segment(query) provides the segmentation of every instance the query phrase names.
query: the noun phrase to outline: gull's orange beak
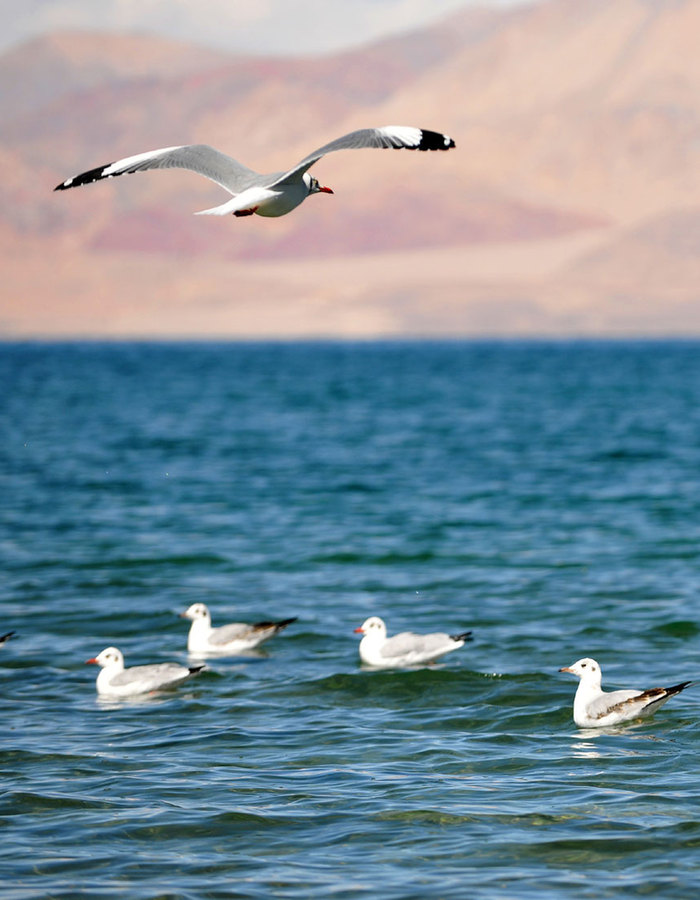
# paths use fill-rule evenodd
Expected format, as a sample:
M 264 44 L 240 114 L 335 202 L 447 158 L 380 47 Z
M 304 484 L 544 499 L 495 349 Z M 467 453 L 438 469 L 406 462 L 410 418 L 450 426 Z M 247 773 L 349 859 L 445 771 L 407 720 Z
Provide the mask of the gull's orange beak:
M 569 673 L 574 674 L 572 669 L 569 667 L 563 667 L 559 669 L 559 672 L 565 672 Z
M 97 664 L 97 660 L 96 658 L 93 658 L 86 660 L 85 664 Z
M 354 629 L 354 633 L 364 633 L 363 628 L 360 626 Z
M 324 186 L 319 186 L 319 192 L 323 192 L 328 193 L 333 195 L 334 191 L 328 187 Z

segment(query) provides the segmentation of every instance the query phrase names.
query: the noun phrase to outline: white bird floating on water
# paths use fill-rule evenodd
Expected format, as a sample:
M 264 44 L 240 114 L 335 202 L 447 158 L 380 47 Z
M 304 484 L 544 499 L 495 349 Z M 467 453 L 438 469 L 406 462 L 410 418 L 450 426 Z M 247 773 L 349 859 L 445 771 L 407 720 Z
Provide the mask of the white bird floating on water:
M 432 663 L 444 655 L 460 648 L 472 637 L 469 631 L 454 635 L 445 633 L 417 634 L 410 632 L 403 632 L 391 637 L 387 637 L 386 625 L 380 617 L 372 616 L 364 621 L 355 631 L 364 635 L 359 645 L 359 652 L 362 662 L 369 666 L 383 668 L 419 666 Z
M 688 681 L 666 688 L 660 687 L 641 691 L 632 689 L 604 692 L 601 687 L 602 674 L 599 664 L 591 658 L 582 658 L 571 665 L 560 668 L 559 672 L 567 672 L 577 676 L 580 680 L 574 700 L 573 715 L 575 724 L 583 728 L 610 726 L 651 715 L 673 695 L 679 693 L 693 682 Z
M 298 619 L 294 617 L 278 621 L 265 621 L 254 624 L 233 623 L 218 627 L 212 627 L 209 609 L 204 603 L 194 603 L 180 617 L 192 620 L 188 638 L 187 648 L 190 653 L 215 654 L 221 655 L 242 653 L 257 647 Z
M 320 185 L 317 179 L 309 175 L 307 170 L 327 153 L 346 149 L 385 148 L 419 150 L 448 150 L 456 146 L 451 138 L 440 133 L 420 128 L 403 126 L 384 126 L 386 127 L 361 129 L 342 136 L 314 151 L 288 170 L 270 174 L 259 174 L 208 145 L 187 145 L 163 148 L 128 157 L 100 166 L 68 179 L 56 186 L 55 190 L 64 190 L 124 174 L 152 169 L 175 168 L 188 169 L 213 181 L 233 195 L 232 199 L 221 205 L 201 211 L 197 214 L 246 216 L 254 214 L 267 217 L 278 217 L 286 214 L 301 204 L 309 195 L 321 192 L 332 194 L 332 189 Z
M 172 662 L 150 664 L 125 668 L 123 655 L 120 650 L 114 647 L 107 647 L 96 657 L 87 660 L 85 664 L 96 664 L 102 667 L 96 681 L 97 693 L 102 696 L 126 697 L 173 688 L 206 667 L 204 666 L 188 667 Z

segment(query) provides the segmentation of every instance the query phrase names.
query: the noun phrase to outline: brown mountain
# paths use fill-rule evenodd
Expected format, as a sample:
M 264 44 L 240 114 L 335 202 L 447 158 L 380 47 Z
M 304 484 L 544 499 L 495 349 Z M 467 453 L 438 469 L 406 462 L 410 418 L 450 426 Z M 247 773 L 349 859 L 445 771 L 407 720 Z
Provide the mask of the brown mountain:
M 22 86 L 2 96 L 0 223 L 5 273 L 0 329 L 7 335 L 323 335 L 528 333 L 686 333 L 700 330 L 693 274 L 700 223 L 697 171 L 700 153 L 700 61 L 693 42 L 700 29 L 700 0 L 549 0 L 538 5 L 501 12 L 469 9 L 437 26 L 334 56 L 310 59 L 241 58 L 145 37 L 67 34 L 38 39 L 0 58 L 0 83 Z M 351 128 L 392 122 L 446 129 L 458 142 L 451 154 L 340 153 L 321 161 L 314 170 L 337 194 L 311 198 L 290 216 L 276 220 L 191 217 L 193 211 L 223 201 L 222 190 L 187 172 L 158 172 L 53 195 L 50 188 L 70 174 L 148 148 L 195 141 L 211 143 L 261 171 L 284 168 L 321 143 Z

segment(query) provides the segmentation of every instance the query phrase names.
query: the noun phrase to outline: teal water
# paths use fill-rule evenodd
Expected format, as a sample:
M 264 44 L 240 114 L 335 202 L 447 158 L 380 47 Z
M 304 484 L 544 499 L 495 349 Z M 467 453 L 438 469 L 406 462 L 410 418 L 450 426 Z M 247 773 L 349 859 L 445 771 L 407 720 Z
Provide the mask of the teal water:
M 0 811 L 3 897 L 256 898 L 691 898 L 700 891 L 700 686 L 675 697 L 651 720 L 614 731 L 580 731 L 570 719 L 575 680 L 556 671 L 586 654 L 601 662 L 606 686 L 646 687 L 700 677 L 700 343 L 476 343 L 197 345 L 4 344 L 0 348 L 0 630 L 19 633 L 0 653 L 2 793 Z M 175 615 L 197 600 L 209 604 L 216 622 L 300 617 L 257 657 L 210 661 L 209 670 L 177 691 L 135 702 L 98 702 L 89 658 L 111 643 L 123 649 L 127 665 L 162 660 L 186 661 L 186 624 Z M 474 630 L 474 641 L 434 668 L 374 673 L 360 668 L 354 629 L 370 614 L 382 614 L 391 630 Z

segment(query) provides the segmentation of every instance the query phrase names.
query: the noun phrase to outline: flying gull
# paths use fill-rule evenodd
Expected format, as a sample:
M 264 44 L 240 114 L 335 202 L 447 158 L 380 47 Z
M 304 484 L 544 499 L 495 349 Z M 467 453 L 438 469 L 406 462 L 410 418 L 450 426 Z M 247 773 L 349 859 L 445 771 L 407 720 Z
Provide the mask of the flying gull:
M 409 126 L 387 126 L 357 130 L 336 139 L 309 154 L 291 168 L 284 171 L 270 174 L 260 174 L 208 145 L 195 144 L 171 147 L 150 151 L 121 159 L 92 169 L 66 180 L 54 189 L 63 190 L 125 174 L 153 169 L 180 168 L 191 170 L 217 183 L 232 195 L 232 199 L 221 205 L 201 211 L 196 214 L 246 216 L 254 214 L 269 217 L 285 215 L 301 204 L 309 195 L 321 192 L 332 194 L 332 189 L 320 185 L 317 179 L 308 174 L 308 169 L 328 153 L 340 150 L 368 148 L 385 148 L 419 150 L 448 150 L 456 146 L 452 138 L 437 132 Z

